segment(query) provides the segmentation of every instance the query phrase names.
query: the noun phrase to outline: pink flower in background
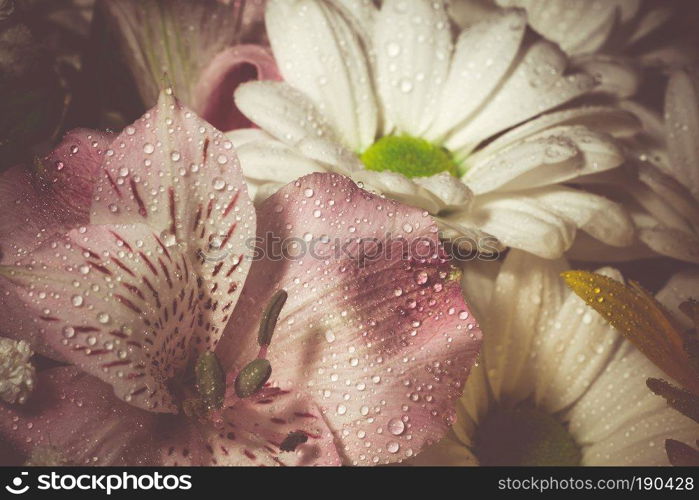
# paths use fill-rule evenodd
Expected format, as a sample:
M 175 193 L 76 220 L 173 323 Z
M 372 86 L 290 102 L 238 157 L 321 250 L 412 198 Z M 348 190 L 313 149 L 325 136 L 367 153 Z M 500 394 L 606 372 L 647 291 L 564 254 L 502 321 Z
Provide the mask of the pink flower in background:
M 79 206 L 66 221 L 36 220 L 29 210 L 11 220 L 25 219 L 29 227 L 48 226 L 51 230 L 30 231 L 8 247 L 0 271 L 0 300 L 3 334 L 28 342 L 36 352 L 71 365 L 39 371 L 35 390 L 24 406 L 0 405 L 0 437 L 34 464 L 216 464 L 220 465 L 371 464 L 395 462 L 410 457 L 445 435 L 454 418 L 454 406 L 479 349 L 481 334 L 462 297 L 460 283 L 438 241 L 436 226 L 426 213 L 365 192 L 348 179 L 334 174 L 311 174 L 283 188 L 254 211 L 231 143 L 219 132 L 164 93 L 157 105 L 103 149 L 97 136 L 70 135 L 51 156 L 83 176 L 59 177 L 52 189 L 62 201 L 69 195 Z M 253 246 L 255 234 L 259 241 L 291 241 L 290 251 L 311 242 L 315 252 L 281 258 Z M 406 241 L 412 253 L 393 252 L 376 259 L 356 259 L 366 240 L 383 246 Z M 21 207 L 36 194 L 15 178 L 14 193 L 3 197 Z M 282 289 L 289 296 L 280 311 L 262 317 L 266 305 L 277 300 Z M 92 192 L 91 209 L 79 200 Z

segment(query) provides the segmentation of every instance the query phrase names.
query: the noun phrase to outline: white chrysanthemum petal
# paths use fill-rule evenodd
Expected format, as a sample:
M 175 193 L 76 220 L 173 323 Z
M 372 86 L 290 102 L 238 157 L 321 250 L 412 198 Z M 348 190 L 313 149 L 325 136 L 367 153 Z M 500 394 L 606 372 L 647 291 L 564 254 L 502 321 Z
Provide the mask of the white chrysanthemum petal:
M 271 45 L 280 70 L 286 81 L 307 95 L 332 124 L 346 146 L 356 150 L 363 150 L 373 143 L 377 126 L 377 108 L 365 52 L 347 19 L 330 2 L 306 1 L 269 0 L 266 11 L 266 23 Z
M 419 136 L 428 128 L 437 113 L 437 104 L 448 73 L 452 50 L 452 44 L 449 20 L 442 1 L 412 0 L 385 0 L 376 18 L 374 37 L 374 49 L 376 53 L 376 76 L 379 93 L 386 111 L 386 118 L 401 132 Z
M 485 139 L 546 111 L 550 110 L 575 98 L 590 90 L 594 85 L 592 77 L 585 74 L 563 75 L 567 62 L 562 52 L 552 44 L 544 41 L 538 41 L 525 49 L 511 74 L 478 114 L 461 127 L 457 128 L 450 136 L 445 143 L 449 149 L 464 155 L 472 150 Z
M 635 422 L 631 421 L 603 440 L 583 449 L 583 455 L 582 464 L 588 466 L 665 466 L 670 465 L 665 447 L 665 441 L 669 438 L 689 443 L 696 441 L 698 428 L 696 423 L 668 406 L 662 400 L 661 405 L 653 414 L 640 416 Z
M 668 378 L 630 343 L 625 343 L 601 375 L 569 412 L 569 429 L 579 443 L 585 446 L 583 460 L 587 465 L 603 464 L 632 465 L 636 464 L 651 465 L 668 464 L 663 442 L 667 438 L 686 439 L 690 430 L 696 439 L 697 424 L 668 407 L 664 399 L 652 393 L 646 386 L 646 379 L 650 377 Z
M 573 293 L 570 293 L 549 327 L 538 337 L 535 350 L 536 376 L 535 400 L 538 406 L 543 407 L 551 413 L 556 413 L 571 405 L 584 393 L 605 367 L 611 357 L 622 342 L 622 338 L 610 324 Z M 618 280 L 623 280 L 617 271 L 607 268 L 596 271 Z
M 622 58 L 598 54 L 576 57 L 574 63 L 575 67 L 593 76 L 598 84 L 595 91 L 612 94 L 619 98 L 627 98 L 635 95 L 641 82 L 641 76 L 638 69 Z
M 506 399 L 511 402 L 521 400 L 529 396 L 534 387 L 534 372 L 535 366 L 531 364 L 530 354 L 534 338 L 554 317 L 565 297 L 566 291 L 559 274 L 566 268 L 563 261 L 547 261 L 513 250 L 508 255 L 497 278 L 494 295 L 489 310 L 494 313 L 481 318 L 481 325 L 488 336 L 484 343 L 482 357 L 495 400 Z
M 410 179 L 398 173 L 387 171 L 380 172 L 367 170 L 358 170 L 352 175 L 353 181 L 362 183 L 362 187 L 368 190 L 377 192 L 407 204 L 426 210 L 431 213 L 436 213 L 441 209 L 441 205 L 436 197 Z
M 575 225 L 551 212 L 547 207 L 525 195 L 509 194 L 483 196 L 475 201 L 471 213 L 467 215 L 481 230 L 493 235 L 505 245 L 523 250 L 544 258 L 554 259 L 560 257 L 571 246 L 576 230 Z M 449 218 L 457 223 L 462 214 L 456 214 Z
M 15 403 L 22 404 L 27 400 L 35 385 L 36 374 L 35 369 L 30 360 L 33 352 L 25 341 L 16 341 L 8 338 L 0 337 L 0 400 L 11 404 Z
M 634 237 L 634 225 L 632 219 L 622 206 L 601 196 L 561 186 L 556 187 L 541 188 L 529 191 L 528 196 L 540 203 L 553 213 L 568 220 L 579 228 L 606 244 L 617 247 L 623 247 L 631 244 Z
M 611 31 L 617 22 L 627 22 L 635 16 L 640 6 L 640 0 L 608 0 L 592 2 L 588 0 L 496 0 L 497 4 L 503 7 L 520 7 L 526 9 L 531 27 L 546 38 L 559 44 L 564 51 L 569 54 L 589 53 L 600 49 L 608 39 Z
M 672 276 L 668 282 L 660 291 L 656 296 L 657 300 L 663 304 L 670 312 L 675 314 L 678 321 L 682 326 L 688 329 L 693 327 L 691 319 L 685 315 L 679 312 L 679 305 L 691 298 L 699 299 L 699 270 L 695 269 L 688 269 L 676 274 Z
M 236 104 L 243 113 L 259 126 L 278 139 L 292 146 L 296 146 L 307 138 L 323 138 L 330 141 L 339 142 L 335 132 L 327 119 L 303 93 L 286 83 L 265 81 L 266 82 L 250 82 L 240 85 L 235 93 Z
M 672 75 L 668 84 L 665 103 L 666 125 L 667 139 L 672 171 L 675 177 L 686 186 L 699 201 L 699 85 L 687 72 L 677 72 Z
M 501 81 L 518 52 L 527 22 L 520 11 L 506 11 L 498 15 L 461 32 L 457 41 L 447 80 L 443 88 L 437 115 L 434 122 L 424 136 L 430 140 L 437 140 L 442 138 L 455 127 L 466 120 L 486 99 Z
M 695 263 L 699 264 L 699 237 L 695 234 L 682 231 L 677 229 L 660 226 L 652 228 L 641 228 L 638 232 L 640 240 L 644 242 L 647 246 L 659 254 L 664 255 L 687 262 Z
M 473 197 L 473 193 L 461 180 L 456 178 L 448 173 L 442 171 L 442 173 L 427 177 L 422 177 L 412 178 L 413 182 L 431 193 L 437 200 L 441 206 L 439 210 L 452 209 L 468 210 Z
M 485 150 L 480 154 L 474 154 L 469 160 L 469 168 L 463 177 L 463 181 L 477 194 L 481 194 L 494 191 L 505 187 L 512 182 L 517 190 L 521 187 L 518 178 L 530 171 L 545 166 L 550 166 L 550 170 L 557 172 L 572 172 L 579 171 L 582 160 L 575 144 L 565 137 L 551 137 L 519 142 L 514 144 L 510 147 L 491 154 Z M 550 181 L 547 175 L 546 182 Z M 557 180 L 551 179 L 552 183 Z
M 678 216 L 682 220 L 676 222 L 672 220 L 664 222 L 670 226 L 689 231 L 695 230 L 699 233 L 699 205 L 689 192 L 686 186 L 679 183 L 675 178 L 665 174 L 657 168 L 649 164 L 643 164 L 638 166 L 638 177 L 641 182 L 650 188 L 664 206 Z M 650 205 L 646 207 L 649 212 L 662 221 L 662 215 L 655 212 Z
M 531 120 L 504 133 L 481 150 L 491 153 L 518 141 L 542 132 L 551 127 L 570 125 L 584 126 L 596 132 L 622 138 L 630 137 L 640 132 L 640 124 L 634 113 L 635 109 L 626 111 L 617 107 L 605 106 L 582 106 L 569 109 L 565 109 L 548 113 Z

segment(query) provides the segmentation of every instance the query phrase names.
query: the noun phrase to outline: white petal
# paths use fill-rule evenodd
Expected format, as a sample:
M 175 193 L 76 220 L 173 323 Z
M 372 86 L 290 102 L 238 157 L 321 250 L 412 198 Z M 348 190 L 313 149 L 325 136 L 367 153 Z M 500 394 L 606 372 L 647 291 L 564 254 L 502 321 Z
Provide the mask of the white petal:
M 505 245 L 524 250 L 544 258 L 553 259 L 561 256 L 572 244 L 575 233 L 575 226 L 568 221 L 558 216 L 540 203 L 523 195 L 485 196 L 477 199 L 471 212 L 468 216 L 472 223 L 484 231 L 493 235 Z M 458 222 L 461 215 L 457 213 L 451 220 Z
M 414 0 L 385 0 L 376 19 L 374 39 L 377 62 L 376 75 L 379 92 L 386 110 L 386 117 L 399 131 L 420 137 L 430 124 L 436 113 L 438 99 L 447 76 L 452 49 L 449 21 L 442 1 Z
M 461 267 L 463 272 L 462 279 L 462 287 L 466 300 L 473 310 L 474 314 L 477 318 L 484 317 L 493 295 L 495 280 L 501 266 L 499 262 L 476 259 L 472 261 L 464 263 Z
M 589 307 L 576 294 L 570 293 L 549 327 L 537 339 L 535 352 L 536 356 L 532 362 L 536 364 L 536 386 L 535 399 L 537 404 L 545 408 L 551 413 L 555 413 L 567 407 L 577 400 L 597 378 L 621 343 L 622 338 L 610 324 L 599 314 Z M 621 274 L 608 268 L 596 271 L 621 281 Z
M 511 402 L 522 400 L 534 391 L 534 367 L 531 363 L 530 354 L 535 337 L 554 317 L 562 302 L 566 292 L 559 273 L 566 268 L 563 260 L 551 261 L 544 260 L 513 249 L 507 256 L 496 281 L 493 299 L 488 309 L 489 313 L 481 319 L 481 326 L 484 332 L 483 361 L 493 395 L 497 400 L 505 399 Z
M 640 132 L 640 125 L 638 120 L 634 115 L 637 105 L 629 102 L 631 109 L 624 110 L 617 107 L 605 106 L 583 106 L 551 112 L 529 121 L 506 132 L 490 143 L 484 150 L 497 150 L 522 139 L 529 137 L 553 127 L 565 125 L 577 125 L 584 126 L 599 133 L 605 133 L 617 137 L 630 137 Z
M 654 228 L 641 228 L 639 231 L 639 237 L 646 245 L 659 254 L 675 258 L 687 262 L 699 264 L 699 237 L 695 234 L 686 232 L 672 228 L 659 226 Z
M 667 139 L 671 162 L 671 167 L 676 178 L 686 186 L 699 201 L 699 87 L 696 81 L 686 72 L 676 72 L 671 76 L 666 93 L 665 107 Z
M 565 75 L 566 58 L 560 50 L 553 45 L 544 41 L 538 41 L 526 49 L 520 56 L 511 74 L 480 112 L 463 126 L 456 129 L 446 141 L 446 146 L 451 150 L 466 154 L 484 140 L 515 125 L 567 102 L 589 91 L 595 85 L 591 76 L 582 73 Z
M 397 200 L 403 203 L 423 209 L 435 215 L 440 209 L 440 205 L 435 197 L 429 192 L 408 178 L 398 173 L 387 171 L 378 172 L 367 170 L 360 170 L 352 175 L 352 179 L 363 184 L 360 186 L 370 191 L 376 192 Z
M 699 270 L 693 269 L 686 269 L 672 276 L 666 285 L 660 290 L 656 296 L 657 300 L 663 304 L 675 317 L 684 327 L 688 329 L 692 327 L 692 321 L 685 315 L 679 311 L 679 305 L 691 298 L 699 300 Z
M 574 59 L 574 67 L 593 76 L 598 84 L 595 91 L 611 94 L 619 98 L 626 98 L 634 95 L 637 91 L 641 81 L 641 76 L 637 68 L 633 66 L 623 58 L 599 54 L 584 56 L 579 56 Z
M 686 439 L 690 430 L 695 439 L 699 426 L 688 418 L 669 408 L 664 399 L 652 393 L 646 386 L 646 379 L 650 377 L 668 378 L 629 343 L 624 343 L 600 377 L 571 409 L 569 415 L 569 429 L 579 443 L 585 445 L 583 461 L 588 465 L 662 465 L 667 463 L 663 442 L 668 438 Z
M 499 5 L 505 7 L 521 7 L 526 9 L 531 27 L 546 38 L 559 44 L 563 50 L 570 54 L 586 53 L 593 52 L 601 48 L 606 42 L 617 19 L 617 7 L 622 19 L 629 19 L 638 8 L 639 0 L 608 0 L 591 4 L 589 0 L 496 0 Z
M 266 16 L 266 25 L 272 48 L 280 70 L 286 81 L 306 94 L 328 118 L 340 136 L 344 145 L 355 150 L 363 150 L 374 142 L 377 125 L 377 106 L 371 83 L 366 53 L 350 23 L 337 8 L 328 2 L 306 1 L 271 0 L 267 3 Z
M 642 416 L 620 428 L 616 432 L 602 440 L 584 449 L 582 463 L 587 466 L 670 466 L 665 448 L 665 440 L 669 438 L 690 443 L 696 441 L 699 426 L 694 422 L 673 409 L 665 406 L 648 415 Z
M 518 178 L 530 171 L 546 166 L 551 170 L 559 172 L 573 172 L 578 171 L 582 161 L 575 143 L 564 137 L 551 137 L 515 143 L 510 147 L 491 153 L 487 148 L 481 152 L 472 156 L 469 161 L 469 168 L 463 177 L 463 181 L 477 194 L 481 194 L 497 190 L 506 190 L 509 184 L 513 185 L 516 190 L 527 186 L 518 182 Z M 551 176 L 546 176 L 547 183 Z
M 259 126 L 280 140 L 290 145 L 294 146 L 309 137 L 323 137 L 327 139 L 337 141 L 334 129 L 307 96 L 285 83 L 264 81 L 262 82 L 250 82 L 240 85 L 235 93 L 236 104 L 246 116 Z
M 280 182 L 285 184 L 310 173 L 328 171 L 322 165 L 300 154 L 295 150 L 276 140 L 249 142 L 238 147 L 236 151 L 240 160 L 242 169 L 246 179 L 254 179 L 260 181 L 273 181 Z
M 437 140 L 442 138 L 452 129 L 464 121 L 477 109 L 500 82 L 518 52 L 526 26 L 525 18 L 520 11 L 503 11 L 502 13 L 461 32 L 457 41 L 447 80 L 443 88 L 438 113 L 434 122 L 424 136 L 430 140 Z
M 612 246 L 623 247 L 631 244 L 634 237 L 634 224 L 629 215 L 622 206 L 601 196 L 561 186 L 554 188 L 544 188 L 528 191 L 527 195 L 534 199 L 559 216 L 566 219 L 602 242 Z
M 468 208 L 473 198 L 473 193 L 461 180 L 456 178 L 448 173 L 444 172 L 428 177 L 420 177 L 412 179 L 414 183 L 420 186 L 431 193 L 441 206 L 440 210 L 448 210 L 453 208 L 466 209 Z

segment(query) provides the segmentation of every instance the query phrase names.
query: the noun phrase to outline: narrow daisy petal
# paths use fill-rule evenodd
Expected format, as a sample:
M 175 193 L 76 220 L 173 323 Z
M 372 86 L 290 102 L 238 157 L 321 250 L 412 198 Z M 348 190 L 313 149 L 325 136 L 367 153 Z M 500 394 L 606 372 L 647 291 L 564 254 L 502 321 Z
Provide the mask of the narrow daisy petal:
M 562 52 L 553 45 L 544 41 L 538 41 L 526 48 L 515 63 L 514 69 L 497 93 L 474 118 L 455 130 L 444 144 L 451 150 L 465 155 L 487 138 L 535 116 L 565 103 L 589 91 L 595 85 L 591 76 L 584 74 L 564 74 L 567 61 Z
M 662 255 L 666 255 L 673 258 L 687 262 L 699 264 L 699 238 L 694 234 L 671 228 L 663 227 L 655 227 L 651 228 L 643 228 L 639 229 L 639 237 L 649 248 Z
M 253 264 L 252 275 L 263 277 L 247 284 L 239 308 L 267 302 L 275 291 L 282 288 L 289 294 L 267 355 L 272 367 L 272 382 L 284 389 L 292 383 L 306 390 L 320 406 L 345 458 L 351 463 L 368 465 L 398 461 L 419 452 L 427 443 L 439 441 L 453 421 L 455 404 L 480 344 L 480 331 L 463 300 L 459 282 L 450 278 L 451 268 L 439 245 L 436 226 L 426 214 L 360 190 L 349 180 L 335 174 L 311 174 L 284 188 L 264 203 L 259 212 L 258 237 L 265 237 L 267 250 L 273 241 L 287 241 L 287 259 L 277 259 L 271 254 Z M 217 352 L 223 361 L 239 369 L 256 355 L 255 342 L 259 313 L 235 315 Z
M 194 90 L 194 103 L 193 107 L 201 117 L 222 131 L 232 130 L 251 125 L 249 121 L 235 106 L 233 95 L 238 86 L 245 82 L 252 80 L 276 80 L 280 79 L 275 61 L 268 49 L 255 45 L 240 45 L 225 50 L 216 55 L 207 68 L 205 68 Z
M 526 26 L 525 16 L 519 11 L 504 11 L 485 22 L 476 24 L 472 28 L 462 31 L 457 41 L 447 80 L 442 90 L 439 105 L 440 110 L 424 137 L 434 140 L 442 138 L 453 128 L 463 122 L 476 110 L 498 85 L 518 52 Z
M 574 172 L 579 170 L 582 160 L 579 155 L 579 151 L 574 143 L 566 137 L 559 136 L 518 142 L 494 154 L 484 149 L 481 154 L 477 153 L 469 159 L 469 167 L 462 180 L 477 194 L 482 194 L 502 188 L 511 183 L 515 189 L 523 187 L 519 181 L 520 177 L 533 170 L 548 167 L 548 171 L 558 172 L 563 171 Z
M 44 158 L 37 160 L 33 170 L 20 164 L 5 171 L 0 177 L 0 262 L 8 262 L 26 255 L 47 239 L 62 231 L 88 222 L 90 208 L 96 175 L 104 153 L 112 139 L 109 135 L 87 130 L 75 130 L 67 134 L 56 148 Z
M 668 464 L 664 446 L 664 439 L 670 437 L 685 441 L 696 436 L 697 424 L 668 407 L 665 401 L 647 389 L 645 382 L 648 377 L 663 377 L 663 373 L 643 355 L 629 344 L 625 344 L 602 374 L 571 410 L 569 428 L 581 444 L 594 444 L 584 450 L 583 461 L 591 465 L 620 464 L 622 458 L 626 465 L 664 465 Z M 609 390 L 624 380 L 625 391 Z
M 631 218 L 622 206 L 601 196 L 565 187 L 552 187 L 532 190 L 528 192 L 528 196 L 540 203 L 557 215 L 566 219 L 599 240 L 606 244 L 617 247 L 623 247 L 631 244 L 634 237 L 634 225 Z
M 464 217 L 471 219 L 480 229 L 495 236 L 504 245 L 524 250 L 544 258 L 559 258 L 571 245 L 575 235 L 575 225 L 552 212 L 544 205 L 525 195 L 518 195 L 514 194 L 494 195 L 488 196 L 474 202 L 473 209 L 470 215 Z M 457 221 L 461 215 L 457 214 L 447 219 Z
M 625 138 L 633 136 L 640 131 L 639 114 L 636 110 L 638 106 L 633 103 L 625 103 L 624 109 L 608 106 L 583 106 L 551 112 L 522 124 L 506 132 L 487 145 L 482 149 L 494 152 L 520 140 L 533 136 L 544 131 L 549 128 L 568 125 L 574 125 L 583 126 L 598 133 L 610 135 L 614 137 Z M 657 118 L 642 107 L 645 116 Z M 658 126 L 662 128 L 662 124 L 658 121 Z M 642 128 L 646 128 L 644 120 Z
M 456 208 L 463 209 L 469 206 L 473 198 L 473 192 L 462 182 L 444 171 L 443 173 L 428 177 L 416 178 L 412 181 L 431 192 L 441 205 L 438 211 Z
M 257 125 L 261 127 L 279 140 L 298 149 L 311 158 L 331 164 L 337 163 L 337 157 L 344 157 L 350 154 L 340 143 L 336 133 L 326 118 L 304 94 L 285 83 L 265 82 L 250 82 L 239 87 L 235 96 L 236 103 L 241 111 Z
M 40 374 L 35 394 L 25 406 L 10 406 L 0 404 L 0 437 L 26 459 L 42 451 L 57 462 L 36 465 L 145 465 L 139 458 L 151 442 L 155 416 L 115 399 L 109 386 L 71 366 L 47 370 Z
M 671 77 L 667 89 L 665 102 L 666 128 L 667 139 L 672 171 L 675 177 L 688 188 L 695 198 L 699 199 L 699 145 L 699 84 L 686 72 L 676 72 Z
M 595 52 L 605 44 L 618 17 L 625 20 L 632 18 L 638 10 L 640 5 L 640 0 L 613 0 L 592 5 L 585 0 L 497 0 L 497 4 L 503 7 L 522 7 L 526 10 L 531 27 L 546 38 L 559 44 L 564 51 L 569 54 L 575 54 Z
M 471 160 L 473 167 L 466 172 L 463 179 L 477 194 L 495 190 L 504 191 L 551 185 L 569 181 L 585 175 L 590 175 L 610 170 L 621 165 L 626 159 L 619 146 L 609 136 L 595 132 L 583 126 L 563 125 L 549 128 L 531 136 L 527 139 L 496 152 L 492 152 L 488 147 L 472 156 Z
M 543 260 L 520 251 L 511 251 L 506 258 L 497 279 L 490 309 L 499 313 L 485 318 L 483 329 L 491 334 L 483 348 L 485 368 L 493 395 L 497 401 L 506 397 L 512 402 L 527 398 L 534 386 L 534 374 L 530 357 L 534 337 L 554 319 L 551 311 L 557 311 L 566 294 L 559 274 L 564 268 L 564 262 Z
M 274 53 L 285 81 L 303 92 L 329 119 L 344 145 L 354 150 L 364 150 L 374 142 L 378 122 L 377 109 L 365 50 L 345 16 L 331 2 L 271 0 L 267 2 L 266 17 L 267 30 Z
M 574 62 L 576 68 L 594 76 L 598 84 L 595 90 L 599 92 L 611 94 L 622 99 L 630 97 L 636 94 L 641 83 L 641 76 L 638 69 L 626 60 L 622 58 L 597 54 L 577 57 Z
M 535 348 L 537 368 L 536 373 L 535 399 L 537 404 L 544 407 L 551 413 L 556 413 L 570 406 L 583 394 L 603 370 L 622 342 L 622 338 L 604 318 L 586 305 L 577 295 L 570 292 L 548 328 L 544 330 L 538 338 Z M 618 280 L 622 279 L 620 273 L 610 268 L 597 271 Z
M 447 78 L 452 50 L 450 27 L 443 1 L 416 0 L 408 2 L 401 0 L 386 0 L 382 4 L 374 25 L 374 41 L 377 60 L 376 67 L 376 76 L 378 88 L 388 119 L 399 131 L 417 136 L 425 132 L 435 118 L 442 89 Z

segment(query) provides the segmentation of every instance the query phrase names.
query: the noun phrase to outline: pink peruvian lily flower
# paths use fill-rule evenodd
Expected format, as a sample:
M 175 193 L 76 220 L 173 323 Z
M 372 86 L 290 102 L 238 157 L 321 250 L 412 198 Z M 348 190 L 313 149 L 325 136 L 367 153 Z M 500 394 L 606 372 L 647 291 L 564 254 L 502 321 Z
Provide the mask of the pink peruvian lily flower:
M 112 139 L 111 135 L 91 130 L 78 129 L 68 133 L 57 147 L 44 158 L 37 158 L 33 165 L 17 165 L 8 169 L 0 175 L 0 263 L 9 262 L 29 253 L 43 242 L 63 231 L 88 223 L 93 186 L 102 158 Z
M 163 92 L 156 107 L 126 129 L 110 145 L 97 172 L 89 224 L 79 226 L 0 266 L 0 331 L 29 342 L 34 350 L 72 365 L 40 371 L 34 392 L 24 405 L 0 404 L 0 437 L 30 464 L 301 465 L 375 464 L 402 461 L 444 436 L 455 417 L 455 402 L 479 350 L 481 333 L 462 297 L 460 283 L 438 241 L 436 226 L 426 213 L 365 192 L 348 179 L 335 174 L 311 174 L 281 189 L 254 212 L 232 144 L 217 130 Z

